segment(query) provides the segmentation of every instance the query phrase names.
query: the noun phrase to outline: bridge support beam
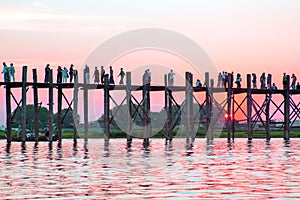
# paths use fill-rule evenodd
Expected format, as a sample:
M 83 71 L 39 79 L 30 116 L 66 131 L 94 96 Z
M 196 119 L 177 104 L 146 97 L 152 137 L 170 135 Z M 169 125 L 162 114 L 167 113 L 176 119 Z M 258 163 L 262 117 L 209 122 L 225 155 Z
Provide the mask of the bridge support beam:
M 252 140 L 252 101 L 251 84 L 251 74 L 247 74 L 247 126 L 248 140 Z

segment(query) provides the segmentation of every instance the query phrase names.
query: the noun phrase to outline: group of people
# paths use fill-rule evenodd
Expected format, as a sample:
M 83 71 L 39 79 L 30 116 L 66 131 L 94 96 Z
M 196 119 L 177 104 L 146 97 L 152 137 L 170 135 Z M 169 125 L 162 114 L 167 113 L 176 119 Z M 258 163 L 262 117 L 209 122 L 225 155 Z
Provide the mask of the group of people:
M 94 83 L 97 84 L 95 83 L 100 84 L 98 83 L 104 84 L 105 80 L 105 76 L 108 76 L 108 84 L 115 85 L 114 77 L 114 73 L 113 68 L 111 65 L 109 68 L 109 74 L 106 74 L 105 71 L 104 66 L 101 66 L 101 68 L 99 72 L 97 65 L 94 70 L 93 77 L 91 78 L 94 78 Z M 90 70 L 88 65 L 85 65 L 85 67 L 83 71 L 84 73 L 84 83 L 90 84 Z M 123 69 L 124 68 L 120 68 L 120 73 L 119 71 L 118 77 L 120 77 L 119 85 L 124 85 L 124 81 L 125 73 Z
M 217 77 L 218 82 L 217 83 L 217 87 L 220 88 L 222 87 L 227 88 L 229 85 L 229 77 L 231 74 L 231 85 L 232 87 L 234 82 L 237 86 L 237 88 L 241 88 L 242 77 L 241 74 L 237 73 L 237 75 L 235 81 L 234 80 L 234 72 L 231 72 L 231 73 L 223 71 L 221 74 L 221 71 L 218 75 L 218 79 Z
M 234 82 L 234 72 L 231 73 L 223 71 L 218 74 L 217 83 L 217 87 L 220 88 L 222 87 L 227 88 L 229 84 L 229 77 L 231 77 L 231 84 L 233 87 L 233 83 L 237 84 L 237 88 L 241 88 L 242 76 L 238 72 Z M 79 73 L 74 68 L 75 65 L 71 64 L 69 70 L 65 67 L 57 66 L 57 83 L 67 83 L 69 79 L 70 84 Z M 109 77 L 108 78 L 108 84 L 115 85 L 114 76 L 114 71 L 112 66 L 109 67 L 109 74 L 106 74 L 105 71 L 104 66 L 101 66 L 100 71 L 97 66 L 94 69 L 93 78 L 95 84 L 104 84 L 105 76 Z M 4 74 L 4 82 L 15 82 L 15 68 L 12 62 L 9 67 L 4 61 L 3 66 L 2 74 Z M 260 84 L 260 89 L 268 89 L 277 90 L 275 83 L 271 83 L 271 75 L 263 72 L 259 78 Z M 288 81 L 288 75 L 284 72 L 282 82 L 284 88 L 290 87 L 294 90 L 300 90 L 300 85 L 295 74 L 294 73 L 290 76 L 291 80 L 291 85 L 287 87 Z M 144 85 L 150 85 L 151 79 L 151 74 L 150 69 L 146 69 L 142 80 Z M 90 70 L 87 64 L 82 72 L 84 72 L 84 83 L 90 84 Z M 174 78 L 175 74 L 172 68 L 169 73 L 167 78 L 168 86 L 174 86 Z M 45 75 L 44 82 L 49 83 L 51 78 L 50 75 L 51 70 L 50 68 L 50 64 L 47 64 L 45 68 Z M 124 81 L 125 73 L 123 68 L 120 68 L 120 73 L 119 71 L 118 78 L 120 76 L 119 85 L 124 85 Z M 254 73 L 252 73 L 252 88 L 257 90 L 257 75 Z M 197 79 L 196 83 L 196 87 L 202 87 L 201 79 Z
M 15 82 L 15 68 L 12 62 L 9 67 L 8 65 L 7 67 L 7 65 L 4 61 L 3 63 L 3 69 L 2 74 L 4 74 L 4 82 Z
M 69 70 L 65 67 L 58 66 L 57 69 L 57 78 L 56 82 L 59 83 L 67 83 L 69 78 L 69 82 L 72 83 L 74 77 L 77 76 L 77 70 L 74 70 L 73 66 L 75 65 L 71 64 Z M 45 74 L 44 83 L 49 83 L 51 80 L 50 73 L 51 71 L 50 64 L 47 64 L 45 68 Z

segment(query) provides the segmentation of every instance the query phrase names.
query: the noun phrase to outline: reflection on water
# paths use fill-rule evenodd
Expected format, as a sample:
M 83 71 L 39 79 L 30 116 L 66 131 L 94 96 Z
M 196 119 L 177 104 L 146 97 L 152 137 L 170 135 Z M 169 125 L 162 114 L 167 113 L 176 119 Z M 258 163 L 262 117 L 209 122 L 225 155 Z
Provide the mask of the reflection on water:
M 263 140 L 254 140 L 248 144 L 247 139 L 236 139 L 234 143 L 227 143 L 227 139 L 214 139 L 213 144 L 207 143 L 205 139 L 197 139 L 192 148 L 185 150 L 184 139 L 177 139 L 165 146 L 165 140 L 159 139 L 151 139 L 149 149 L 142 148 L 142 140 L 133 140 L 131 148 L 126 148 L 126 139 L 112 139 L 106 149 L 102 139 L 91 139 L 86 146 L 80 139 L 77 145 L 73 145 L 73 140 L 64 140 L 59 147 L 56 142 L 49 146 L 46 142 L 37 144 L 29 142 L 25 144 L 13 143 L 9 146 L 4 140 L 0 141 L 1 148 L 0 157 L 1 172 L 0 177 L 0 199 L 31 199 L 35 198 L 78 199 L 138 199 L 142 198 L 159 199 L 219 198 L 226 199 L 255 199 L 278 198 L 300 198 L 300 139 L 293 139 L 288 143 L 284 143 L 282 139 L 272 139 L 270 143 Z

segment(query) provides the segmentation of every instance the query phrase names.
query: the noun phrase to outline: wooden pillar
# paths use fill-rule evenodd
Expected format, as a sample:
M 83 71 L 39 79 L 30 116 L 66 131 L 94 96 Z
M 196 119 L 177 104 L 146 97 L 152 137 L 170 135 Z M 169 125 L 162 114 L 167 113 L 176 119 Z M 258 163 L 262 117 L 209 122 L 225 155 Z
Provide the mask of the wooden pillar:
M 234 142 L 235 134 L 235 96 L 236 95 L 232 94 L 232 120 L 231 124 L 232 134 L 232 139 Z
M 168 101 L 168 89 L 167 87 L 169 82 L 167 74 L 165 74 L 164 77 L 165 94 L 165 109 L 167 116 L 167 118 L 165 124 L 166 137 L 166 141 L 165 144 L 167 144 L 169 139 L 169 132 L 170 128 L 169 123 L 169 119 L 168 108 L 169 110 L 168 106 L 169 108 Z
M 57 121 L 58 137 L 58 143 L 61 143 L 62 139 L 62 88 L 60 83 L 58 83 L 58 102 L 57 106 L 58 104 L 57 110 L 58 108 L 57 116 L 58 116 L 57 120 L 59 121 Z
M 11 120 L 12 122 L 11 117 L 11 90 L 10 83 L 7 83 L 6 86 L 6 129 L 7 143 L 10 144 L 12 140 L 11 131 Z
M 88 130 L 89 132 L 88 126 L 88 122 L 89 124 L 88 119 L 88 87 L 87 82 L 84 82 L 83 88 L 84 102 L 84 142 L 87 143 L 88 139 Z
M 171 88 L 168 92 L 168 114 L 167 112 L 168 118 L 168 123 L 169 133 L 168 138 L 169 136 L 169 141 L 172 142 L 173 136 L 172 119 L 173 121 L 172 112 L 172 93 Z
M 290 77 L 291 76 L 287 75 L 287 83 L 284 87 L 284 138 L 285 140 L 289 140 L 290 136 L 289 132 L 290 128 L 290 96 L 289 91 L 290 81 Z
M 78 77 L 76 76 L 74 76 L 74 83 L 73 100 L 74 100 L 73 103 L 73 124 L 74 122 L 73 129 L 73 140 L 74 144 L 77 144 L 78 131 L 77 127 L 78 123 L 77 112 L 78 114 Z
M 186 86 L 185 90 L 186 102 L 186 141 L 187 147 L 190 147 L 191 142 L 195 141 L 194 140 L 194 135 L 195 131 L 194 127 L 194 123 L 193 104 L 193 86 L 192 88 L 193 80 L 193 76 L 190 72 L 186 72 Z M 193 135 L 193 139 L 192 137 Z
M 27 66 L 23 66 L 22 71 L 22 130 L 21 141 L 24 142 L 26 141 L 26 94 L 27 78 Z
M 210 100 L 209 85 L 210 87 L 209 82 L 209 73 L 207 72 L 205 72 L 205 78 L 206 94 L 205 104 L 206 106 L 206 127 L 207 135 L 207 139 L 210 140 L 213 138 L 212 133 L 210 129 L 211 113 L 211 109 L 209 108 L 211 108 L 210 104 L 211 102 Z
M 252 102 L 251 85 L 251 74 L 247 74 L 247 128 L 248 136 L 248 140 L 252 140 Z
M 35 142 L 38 142 L 39 138 L 39 125 L 38 120 L 39 122 L 38 115 L 38 97 L 37 80 L 37 70 L 35 69 L 32 70 L 33 74 L 33 80 L 34 84 L 33 88 L 34 100 L 34 134 Z
M 190 143 L 190 136 L 191 128 L 190 123 L 191 125 L 190 118 L 191 114 L 190 107 L 190 98 L 189 100 L 190 96 L 189 94 L 190 86 L 190 73 L 188 72 L 186 72 L 185 77 L 185 81 L 186 85 L 185 86 L 185 92 L 186 106 L 185 104 L 186 110 L 185 108 L 186 112 L 185 111 L 186 115 L 186 119 L 185 121 L 186 127 L 186 145 L 189 145 Z
M 227 138 L 229 142 L 231 138 L 231 104 L 232 88 L 232 74 L 229 73 L 228 76 L 228 86 L 227 99 L 228 103 L 227 101 L 228 108 L 227 109 L 228 114 L 227 127 Z
M 109 90 L 108 79 L 108 75 L 105 75 L 104 82 L 104 137 L 106 144 L 109 141 L 110 135 L 109 117 Z
M 51 144 L 53 140 L 53 71 L 52 69 L 50 70 L 49 79 L 49 109 L 48 117 L 49 125 L 49 143 Z
M 266 117 L 265 115 L 266 119 L 266 139 L 269 140 L 270 140 L 271 136 L 270 135 L 270 118 L 269 120 L 270 116 L 270 103 L 271 93 L 267 94 L 266 95 L 266 106 L 265 111 L 266 115 L 265 113 Z
M 189 82 L 190 83 L 189 86 L 189 98 L 190 104 L 189 102 L 190 110 L 190 116 L 189 114 L 190 120 L 190 125 L 191 129 L 190 136 L 192 141 L 191 142 L 193 143 L 195 139 L 196 135 L 195 133 L 194 118 L 194 108 L 193 99 L 194 101 L 193 96 L 193 75 L 194 74 L 190 73 Z
M 132 126 L 133 122 L 132 115 L 132 109 L 131 92 L 131 72 L 126 72 L 126 100 L 128 111 L 128 115 L 127 120 L 128 118 L 127 125 L 127 146 L 130 147 L 132 142 Z
M 143 138 L 144 138 L 143 146 L 146 147 L 150 146 L 149 145 L 149 138 L 151 131 L 151 120 L 149 116 L 150 112 L 150 90 L 151 84 L 150 82 L 143 85 L 143 103 L 144 101 L 143 107 L 144 111 L 143 114 L 143 118 L 144 134 Z
M 266 139 L 269 140 L 271 139 L 270 130 L 270 101 L 272 97 L 272 88 L 271 90 L 272 84 L 272 75 L 270 74 L 268 74 L 268 84 L 269 94 L 266 94 L 266 107 L 265 111 L 266 115 Z

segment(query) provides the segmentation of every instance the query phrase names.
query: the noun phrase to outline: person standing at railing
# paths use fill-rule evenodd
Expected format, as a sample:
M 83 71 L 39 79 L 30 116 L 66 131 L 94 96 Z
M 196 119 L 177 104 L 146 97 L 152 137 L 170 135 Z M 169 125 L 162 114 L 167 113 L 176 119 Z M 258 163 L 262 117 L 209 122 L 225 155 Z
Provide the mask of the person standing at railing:
M 294 91 L 296 88 L 296 84 L 297 78 L 294 73 L 293 73 L 291 77 L 292 81 L 291 86 Z
M 62 70 L 61 66 L 58 66 L 57 73 L 57 83 L 62 83 Z
M 2 73 L 4 74 L 4 82 L 9 82 L 9 68 L 7 66 L 5 62 L 3 62 L 3 69 Z
M 88 65 L 85 65 L 84 72 L 84 83 L 89 84 L 90 82 L 90 71 Z
M 100 77 L 99 69 L 98 71 L 97 67 L 95 67 L 94 74 L 93 73 L 94 83 L 95 83 L 99 84 L 100 80 L 99 76 Z
M 169 86 L 173 86 L 174 84 L 174 76 L 175 74 L 172 69 L 171 69 L 169 73 L 168 74 L 168 84 Z
M 265 87 L 266 83 L 266 78 L 265 73 L 264 71 L 260 77 L 261 89 L 266 89 L 266 85 Z
M 72 83 L 73 78 L 74 74 L 74 71 L 73 66 L 75 65 L 71 64 L 69 70 L 70 83 Z
M 14 68 L 13 63 L 11 63 L 9 69 L 10 80 L 11 82 L 15 82 L 15 66 Z
M 48 63 L 45 68 L 45 74 L 44 83 L 49 83 L 50 80 L 49 79 L 51 68 L 50 70 L 50 66 Z
M 255 73 L 252 73 L 252 77 L 253 89 L 257 89 L 257 77 Z
M 119 77 L 120 76 L 119 86 L 120 85 L 124 85 L 124 81 L 125 73 L 123 70 L 123 67 L 122 69 L 121 67 L 120 72 L 118 76 Z
M 68 76 L 68 71 L 66 67 L 64 67 L 62 71 L 62 81 L 63 83 L 67 83 L 67 79 L 69 75 Z

